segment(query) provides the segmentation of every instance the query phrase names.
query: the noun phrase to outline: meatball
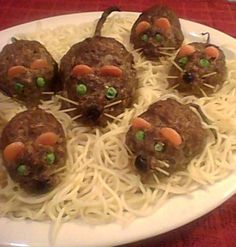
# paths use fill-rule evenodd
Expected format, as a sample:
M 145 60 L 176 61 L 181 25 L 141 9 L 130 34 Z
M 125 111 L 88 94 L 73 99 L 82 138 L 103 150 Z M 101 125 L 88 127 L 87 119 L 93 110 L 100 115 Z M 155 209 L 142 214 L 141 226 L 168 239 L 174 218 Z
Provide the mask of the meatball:
M 147 59 L 157 61 L 159 57 L 168 56 L 172 52 L 178 49 L 181 45 L 184 39 L 179 20 L 175 13 L 167 7 L 161 6 L 156 5 L 144 11 L 138 18 L 131 29 L 131 33 L 130 40 L 133 45 L 135 49 L 141 49 L 142 52 Z
M 187 45 L 181 47 L 179 51 L 174 60 L 174 64 L 170 68 L 168 81 L 170 86 L 176 88 L 180 92 L 186 95 L 194 95 L 198 97 L 202 97 L 210 95 L 216 92 L 221 88 L 226 77 L 227 72 L 225 60 L 225 56 L 222 50 L 218 47 L 214 45 L 207 43 L 194 42 Z
M 59 180 L 57 173 L 54 172 L 59 168 L 64 165 L 66 154 L 66 144 L 65 135 L 62 126 L 53 115 L 40 109 L 31 109 L 18 114 L 10 120 L 2 131 L 1 140 L 1 148 L 3 152 L 3 158 L 4 164 L 11 178 L 21 186 L 25 191 L 33 193 L 43 193 L 48 191 L 53 188 L 58 184 Z
M 100 35 L 101 21 L 103 24 L 105 20 L 104 18 L 115 9 L 108 9 L 103 15 L 99 22 L 98 22 L 94 37 L 85 39 L 85 40 L 74 45 L 70 49 L 61 59 L 60 72 L 61 77 L 64 84 L 64 88 L 69 99 L 74 101 L 76 106 L 76 115 L 80 116 L 77 121 L 81 121 L 85 124 L 93 126 L 96 125 L 105 125 L 109 119 L 110 120 L 124 111 L 126 107 L 130 107 L 132 103 L 134 93 L 137 86 L 137 82 L 136 73 L 133 67 L 133 63 L 134 63 L 132 54 L 128 52 L 124 46 L 113 38 L 103 37 Z
M 54 91 L 60 85 L 57 85 L 57 77 L 58 71 L 57 64 L 49 53 L 43 45 L 36 41 L 21 40 L 17 40 L 13 43 L 5 46 L 0 53 L 0 90 L 9 96 L 23 102 L 30 107 L 39 104 L 40 99 L 45 99 L 46 96 L 41 93 L 47 91 Z
M 163 174 L 168 175 L 178 170 L 184 169 L 186 166 L 194 157 L 202 152 L 205 146 L 207 135 L 207 131 L 202 126 L 201 121 L 197 115 L 191 110 L 189 106 L 180 103 L 173 99 L 168 99 L 159 101 L 151 105 L 148 110 L 133 120 L 130 128 L 126 136 L 126 143 L 129 148 L 135 155 L 135 161 L 134 163 L 138 171 L 145 175 L 153 172 L 157 172 L 157 174 Z

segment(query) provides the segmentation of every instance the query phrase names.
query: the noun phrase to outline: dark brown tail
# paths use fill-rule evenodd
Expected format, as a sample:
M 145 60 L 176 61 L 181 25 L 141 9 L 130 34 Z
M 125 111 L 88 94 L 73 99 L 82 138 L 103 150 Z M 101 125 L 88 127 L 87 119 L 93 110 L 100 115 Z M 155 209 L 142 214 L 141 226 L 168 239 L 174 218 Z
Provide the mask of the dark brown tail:
M 211 122 L 206 116 L 203 112 L 200 106 L 196 104 L 192 103 L 189 103 L 189 106 L 193 107 L 197 110 L 201 117 L 204 122 L 209 125 L 211 124 Z M 217 142 L 218 138 L 218 136 L 216 130 L 212 128 L 210 128 L 211 131 L 215 139 L 215 143 Z
M 11 42 L 13 43 L 17 41 L 18 41 L 18 39 L 14 37 L 11 37 Z
M 117 7 L 115 6 L 111 6 L 113 7 L 110 7 L 104 11 L 102 15 L 97 24 L 95 31 L 94 36 L 101 36 L 101 30 L 107 18 L 112 12 L 116 11 L 120 11 L 121 10 Z
M 207 35 L 207 38 L 206 43 L 209 44 L 210 40 L 210 33 L 209 32 L 200 33 L 204 36 Z

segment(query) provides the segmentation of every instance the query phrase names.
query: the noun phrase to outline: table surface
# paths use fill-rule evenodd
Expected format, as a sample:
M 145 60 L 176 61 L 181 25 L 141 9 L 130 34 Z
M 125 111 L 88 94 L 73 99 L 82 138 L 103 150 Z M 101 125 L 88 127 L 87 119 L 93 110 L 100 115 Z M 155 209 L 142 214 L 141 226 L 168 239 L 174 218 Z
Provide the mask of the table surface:
M 107 6 L 116 5 L 125 11 L 141 11 L 155 3 L 165 4 L 173 9 L 179 17 L 201 23 L 213 27 L 230 35 L 236 38 L 236 3 L 219 0 L 162 0 L 158 1 L 144 0 L 129 1 L 125 0 L 120 0 L 116 1 L 110 0 L 20 0 L 16 1 L 12 0 L 0 0 L 0 30 L 19 24 L 42 18 L 53 16 L 78 12 L 97 11 L 103 11 Z M 236 194 L 221 206 L 203 217 L 180 228 L 165 234 L 152 238 L 126 245 L 128 247 L 147 247 L 145 246 L 165 247 L 232 247 L 236 246 Z

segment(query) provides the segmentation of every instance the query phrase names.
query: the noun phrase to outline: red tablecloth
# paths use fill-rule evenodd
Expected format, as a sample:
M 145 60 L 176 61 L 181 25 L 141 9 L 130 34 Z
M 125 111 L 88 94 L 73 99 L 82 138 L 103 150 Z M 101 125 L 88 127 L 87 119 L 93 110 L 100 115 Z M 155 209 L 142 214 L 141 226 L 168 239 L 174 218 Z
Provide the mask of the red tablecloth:
M 4 29 L 11 26 L 46 17 L 77 12 L 94 11 L 103 10 L 107 7 L 113 5 L 119 6 L 122 10 L 131 11 L 140 11 L 156 3 L 164 4 L 170 6 L 177 13 L 179 17 L 195 21 L 200 23 L 205 24 L 220 30 L 236 38 L 236 3 L 229 2 L 221 0 L 166 0 L 155 1 L 149 0 L 120 0 L 116 1 L 108 0 L 29 0 L 0 0 L 0 30 Z M 150 239 L 127 245 L 125 246 L 134 247 L 148 246 L 163 247 L 236 247 L 236 195 L 221 206 L 209 214 L 189 224 L 171 232 Z

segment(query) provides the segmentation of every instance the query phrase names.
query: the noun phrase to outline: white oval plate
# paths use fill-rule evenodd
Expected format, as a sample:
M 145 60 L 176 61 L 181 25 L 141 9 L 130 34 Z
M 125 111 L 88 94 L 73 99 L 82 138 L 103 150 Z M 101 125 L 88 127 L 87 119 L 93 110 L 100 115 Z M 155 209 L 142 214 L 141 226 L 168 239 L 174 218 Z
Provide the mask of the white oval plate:
M 170 199 L 154 214 L 148 217 L 139 218 L 125 228 L 115 223 L 96 226 L 91 226 L 77 220 L 70 222 L 64 224 L 60 230 L 55 245 L 59 247 L 72 246 L 103 246 L 101 247 L 123 244 L 151 237 L 171 230 L 179 227 L 196 219 L 209 212 L 221 204 L 236 192 L 236 173 L 233 173 L 225 179 L 213 185 L 205 187 L 187 195 L 175 196 Z M 49 238 L 50 232 L 50 223 L 46 222 L 42 223 L 29 221 L 12 221 L 1 217 L 0 222 L 0 246 L 31 246 L 35 247 L 50 246 L 50 242 Z M 200 32 L 210 32 L 211 36 L 211 42 L 222 47 L 226 55 L 227 59 L 236 59 L 236 40 L 229 36 L 219 31 L 203 25 L 185 20 L 181 20 L 182 27 L 185 37 L 189 40 L 198 41 Z M 60 25 L 69 24 L 79 24 L 91 22 L 100 17 L 101 12 L 93 12 L 89 13 L 84 13 L 59 16 L 40 20 L 41 26 L 52 28 Z M 2 48 L 14 34 L 32 32 L 36 30 L 38 21 L 35 21 L 7 29 L 0 32 L 0 48 Z M 137 13 L 129 12 L 125 12 L 121 15 L 137 15 Z

